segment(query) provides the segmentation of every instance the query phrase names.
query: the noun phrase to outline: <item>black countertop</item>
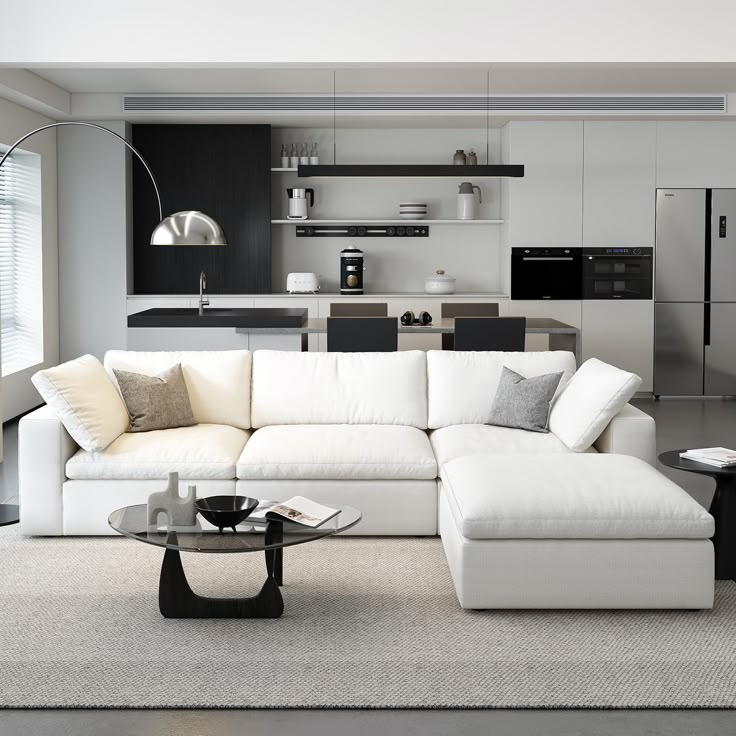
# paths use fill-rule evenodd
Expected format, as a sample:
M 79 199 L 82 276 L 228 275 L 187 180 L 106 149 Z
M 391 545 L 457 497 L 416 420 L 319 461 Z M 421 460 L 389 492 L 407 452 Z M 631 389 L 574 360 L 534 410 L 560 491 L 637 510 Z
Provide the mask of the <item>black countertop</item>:
M 270 328 L 291 328 L 304 326 L 309 312 L 306 308 L 204 308 L 204 314 L 200 316 L 197 308 L 153 308 L 128 316 L 128 327 L 188 328 L 197 327 Z

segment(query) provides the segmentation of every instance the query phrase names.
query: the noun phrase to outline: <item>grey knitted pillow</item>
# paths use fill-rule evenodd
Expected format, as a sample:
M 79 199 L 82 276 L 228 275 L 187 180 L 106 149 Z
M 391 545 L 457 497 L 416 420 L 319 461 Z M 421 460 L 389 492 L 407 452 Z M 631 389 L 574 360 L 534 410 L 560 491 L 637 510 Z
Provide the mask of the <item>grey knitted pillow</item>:
M 150 376 L 121 370 L 113 369 L 130 418 L 129 432 L 139 432 L 188 426 L 196 424 L 193 414 L 188 392 L 181 365 L 177 364 L 155 376 Z
M 525 378 L 504 366 L 491 409 L 490 425 L 507 427 L 537 432 L 549 432 L 547 428 L 551 402 L 563 374 L 562 372 L 547 374 Z

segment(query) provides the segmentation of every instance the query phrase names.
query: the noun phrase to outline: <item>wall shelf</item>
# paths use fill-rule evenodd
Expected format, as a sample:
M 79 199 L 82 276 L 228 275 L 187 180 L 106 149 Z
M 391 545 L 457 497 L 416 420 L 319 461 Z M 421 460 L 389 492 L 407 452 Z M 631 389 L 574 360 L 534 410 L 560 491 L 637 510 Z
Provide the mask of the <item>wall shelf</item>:
M 354 218 L 352 219 L 312 219 L 300 220 L 278 219 L 271 220 L 271 225 L 300 225 L 304 226 L 311 225 L 372 225 L 376 224 L 385 225 L 419 225 L 423 224 L 430 225 L 497 225 L 505 223 L 503 219 L 481 219 L 469 220 L 447 219 L 421 219 L 417 220 L 401 219 L 374 219 Z
M 273 167 L 269 170 L 273 173 L 297 173 L 298 169 L 296 168 L 287 168 L 277 167 Z

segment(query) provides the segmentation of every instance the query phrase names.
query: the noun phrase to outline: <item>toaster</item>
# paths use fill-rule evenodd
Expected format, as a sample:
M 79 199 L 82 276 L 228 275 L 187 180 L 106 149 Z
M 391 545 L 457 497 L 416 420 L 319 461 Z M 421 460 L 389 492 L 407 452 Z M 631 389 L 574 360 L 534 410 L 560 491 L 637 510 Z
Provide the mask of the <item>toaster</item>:
M 319 291 L 319 278 L 317 274 L 313 273 L 304 272 L 302 273 L 289 273 L 287 276 L 286 291 L 289 293 L 315 293 Z

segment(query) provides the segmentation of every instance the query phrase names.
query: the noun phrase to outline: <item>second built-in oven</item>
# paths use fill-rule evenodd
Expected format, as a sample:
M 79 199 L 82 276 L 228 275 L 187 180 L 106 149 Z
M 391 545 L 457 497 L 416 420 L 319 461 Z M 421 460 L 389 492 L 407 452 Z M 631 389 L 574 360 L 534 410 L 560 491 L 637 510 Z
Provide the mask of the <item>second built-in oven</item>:
M 583 299 L 652 299 L 653 264 L 653 247 L 632 248 L 610 247 L 612 248 L 583 248 Z

